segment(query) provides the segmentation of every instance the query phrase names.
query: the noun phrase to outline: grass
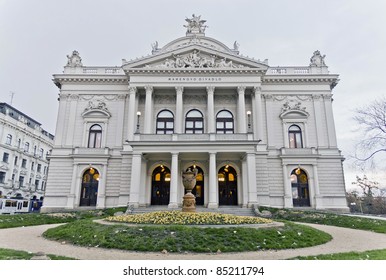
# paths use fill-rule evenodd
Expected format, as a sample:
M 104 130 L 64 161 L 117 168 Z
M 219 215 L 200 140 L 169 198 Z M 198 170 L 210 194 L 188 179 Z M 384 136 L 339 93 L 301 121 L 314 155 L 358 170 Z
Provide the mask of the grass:
M 381 249 L 383 250 L 374 250 L 362 252 L 352 252 L 342 253 L 328 254 L 312 256 L 298 257 L 297 257 L 293 259 L 300 260 L 386 260 L 386 249 Z
M 26 214 L 6 215 L 0 215 L 0 229 L 5 228 L 11 228 L 18 227 L 39 225 L 46 224 L 52 224 L 65 223 L 72 222 L 78 220 L 96 218 L 103 218 L 112 215 L 117 211 L 121 211 L 125 212 L 126 208 L 113 208 L 109 209 L 93 211 L 82 211 L 74 212 L 58 213 L 48 214 L 30 213 Z
M 148 251 L 159 252 L 165 250 L 169 252 L 194 252 L 207 253 L 220 251 L 226 252 L 256 251 L 261 250 L 297 248 L 313 246 L 330 241 L 332 237 L 328 234 L 306 226 L 298 225 L 291 223 L 286 223 L 284 227 L 278 228 L 262 228 L 258 229 L 243 227 L 207 228 L 188 226 L 135 226 L 129 227 L 125 225 L 103 225 L 87 220 L 83 220 L 67 224 L 56 228 L 50 229 L 44 233 L 45 237 L 53 240 L 69 242 L 76 245 L 92 247 L 99 247 L 138 251 Z
M 380 233 L 386 233 L 386 221 L 384 220 L 365 218 L 349 216 L 345 216 L 328 213 L 312 211 L 303 211 L 291 210 L 275 209 L 271 208 L 267 210 L 270 210 L 273 214 L 272 219 L 298 222 L 329 225 L 354 229 L 366 230 L 375 232 Z
M 1 249 L 0 247 L 0 260 L 29 260 L 36 255 L 32 253 L 23 251 L 7 249 Z M 52 260 L 75 260 L 72 258 L 48 254 L 47 256 Z

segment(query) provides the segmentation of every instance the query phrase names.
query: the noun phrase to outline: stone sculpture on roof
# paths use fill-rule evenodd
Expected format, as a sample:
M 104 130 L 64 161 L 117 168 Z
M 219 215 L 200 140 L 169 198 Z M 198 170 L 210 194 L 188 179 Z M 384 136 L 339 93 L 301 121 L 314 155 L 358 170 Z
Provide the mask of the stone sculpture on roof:
M 183 26 L 187 28 L 187 34 L 204 34 L 205 30 L 208 26 L 206 25 L 204 25 L 206 21 L 207 20 L 201 20 L 201 16 L 196 16 L 193 13 L 192 18 L 186 18 L 185 20 L 188 24 Z
M 80 56 L 78 52 L 79 51 L 74 50 L 71 56 L 67 55 L 68 61 L 66 66 L 73 67 L 81 67 L 83 66 L 81 57 Z

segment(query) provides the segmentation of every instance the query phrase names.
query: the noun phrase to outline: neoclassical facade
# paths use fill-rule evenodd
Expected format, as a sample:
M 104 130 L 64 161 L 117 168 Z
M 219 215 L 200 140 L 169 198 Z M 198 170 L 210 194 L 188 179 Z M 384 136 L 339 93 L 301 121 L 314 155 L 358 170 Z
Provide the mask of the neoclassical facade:
M 47 155 L 52 148 L 54 141 L 54 136 L 43 129 L 40 123 L 10 105 L 6 103 L 0 103 L 0 154 L 1 158 L 0 167 L 0 197 L 15 197 L 32 198 L 36 197 L 38 199 L 43 198 L 46 186 L 48 167 L 48 163 Z
M 50 157 L 50 167 L 43 211 L 52 211 L 60 209 L 101 208 L 128 205 L 133 208 L 160 205 L 170 208 L 181 207 L 183 192 L 181 173 L 191 167 L 199 169 L 195 191 L 197 205 L 210 208 L 225 206 L 248 207 L 255 205 L 292 208 L 307 207 L 316 209 L 347 210 L 342 162 L 343 158 L 337 146 L 332 105 L 332 90 L 338 82 L 338 75 L 329 73 L 324 57 L 316 50 L 307 64 L 297 67 L 270 67 L 267 60 L 261 61 L 240 55 L 238 42 L 231 47 L 205 35 L 205 21 L 194 15 L 186 21 L 187 34 L 159 48 L 157 41 L 152 46 L 152 55 L 128 61 L 123 59 L 121 67 L 98 67 L 84 66 L 79 53 L 75 51 L 69 56 L 63 74 L 54 74 L 54 82 L 60 88 L 58 117 L 54 148 Z

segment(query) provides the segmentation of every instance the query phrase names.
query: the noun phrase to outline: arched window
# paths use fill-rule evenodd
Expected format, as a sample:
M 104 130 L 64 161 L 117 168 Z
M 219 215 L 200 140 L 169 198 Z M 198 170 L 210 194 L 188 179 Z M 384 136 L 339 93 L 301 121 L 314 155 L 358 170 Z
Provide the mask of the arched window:
M 88 148 L 100 148 L 101 146 L 102 133 L 102 129 L 101 126 L 96 124 L 96 125 L 91 126 L 90 130 L 89 131 L 89 135 Z
M 289 148 L 303 148 L 302 136 L 302 132 L 300 127 L 296 125 L 291 125 L 288 130 L 289 146 Z
M 12 135 L 10 134 L 8 134 L 6 140 L 6 144 L 11 145 L 12 143 Z
M 233 134 L 234 132 L 234 121 L 232 113 L 226 110 L 222 110 L 217 114 L 216 121 L 216 132 L 222 134 Z
M 190 134 L 202 134 L 204 130 L 203 116 L 201 112 L 197 110 L 194 109 L 194 110 L 189 111 L 186 116 L 185 123 L 185 133 Z
M 156 133 L 157 134 L 173 134 L 174 132 L 174 117 L 172 113 L 170 111 L 166 110 L 162 110 L 157 116 Z

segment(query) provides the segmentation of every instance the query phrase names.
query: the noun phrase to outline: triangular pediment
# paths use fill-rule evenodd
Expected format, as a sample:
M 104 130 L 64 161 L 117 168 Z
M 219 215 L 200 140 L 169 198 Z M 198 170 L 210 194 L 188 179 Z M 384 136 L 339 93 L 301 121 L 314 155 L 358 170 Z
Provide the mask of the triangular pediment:
M 215 45 L 212 41 L 208 41 L 213 44 L 203 44 L 203 40 L 195 43 L 185 44 L 180 39 L 179 43 L 175 41 L 166 45 L 166 46 L 153 54 L 153 55 L 130 61 L 123 60 L 123 69 L 127 71 L 139 69 L 158 70 L 186 70 L 184 69 L 195 70 L 216 69 L 223 70 L 256 70 L 265 72 L 268 68 L 268 66 L 264 60 L 264 62 L 241 56 L 236 53 L 219 42 Z

